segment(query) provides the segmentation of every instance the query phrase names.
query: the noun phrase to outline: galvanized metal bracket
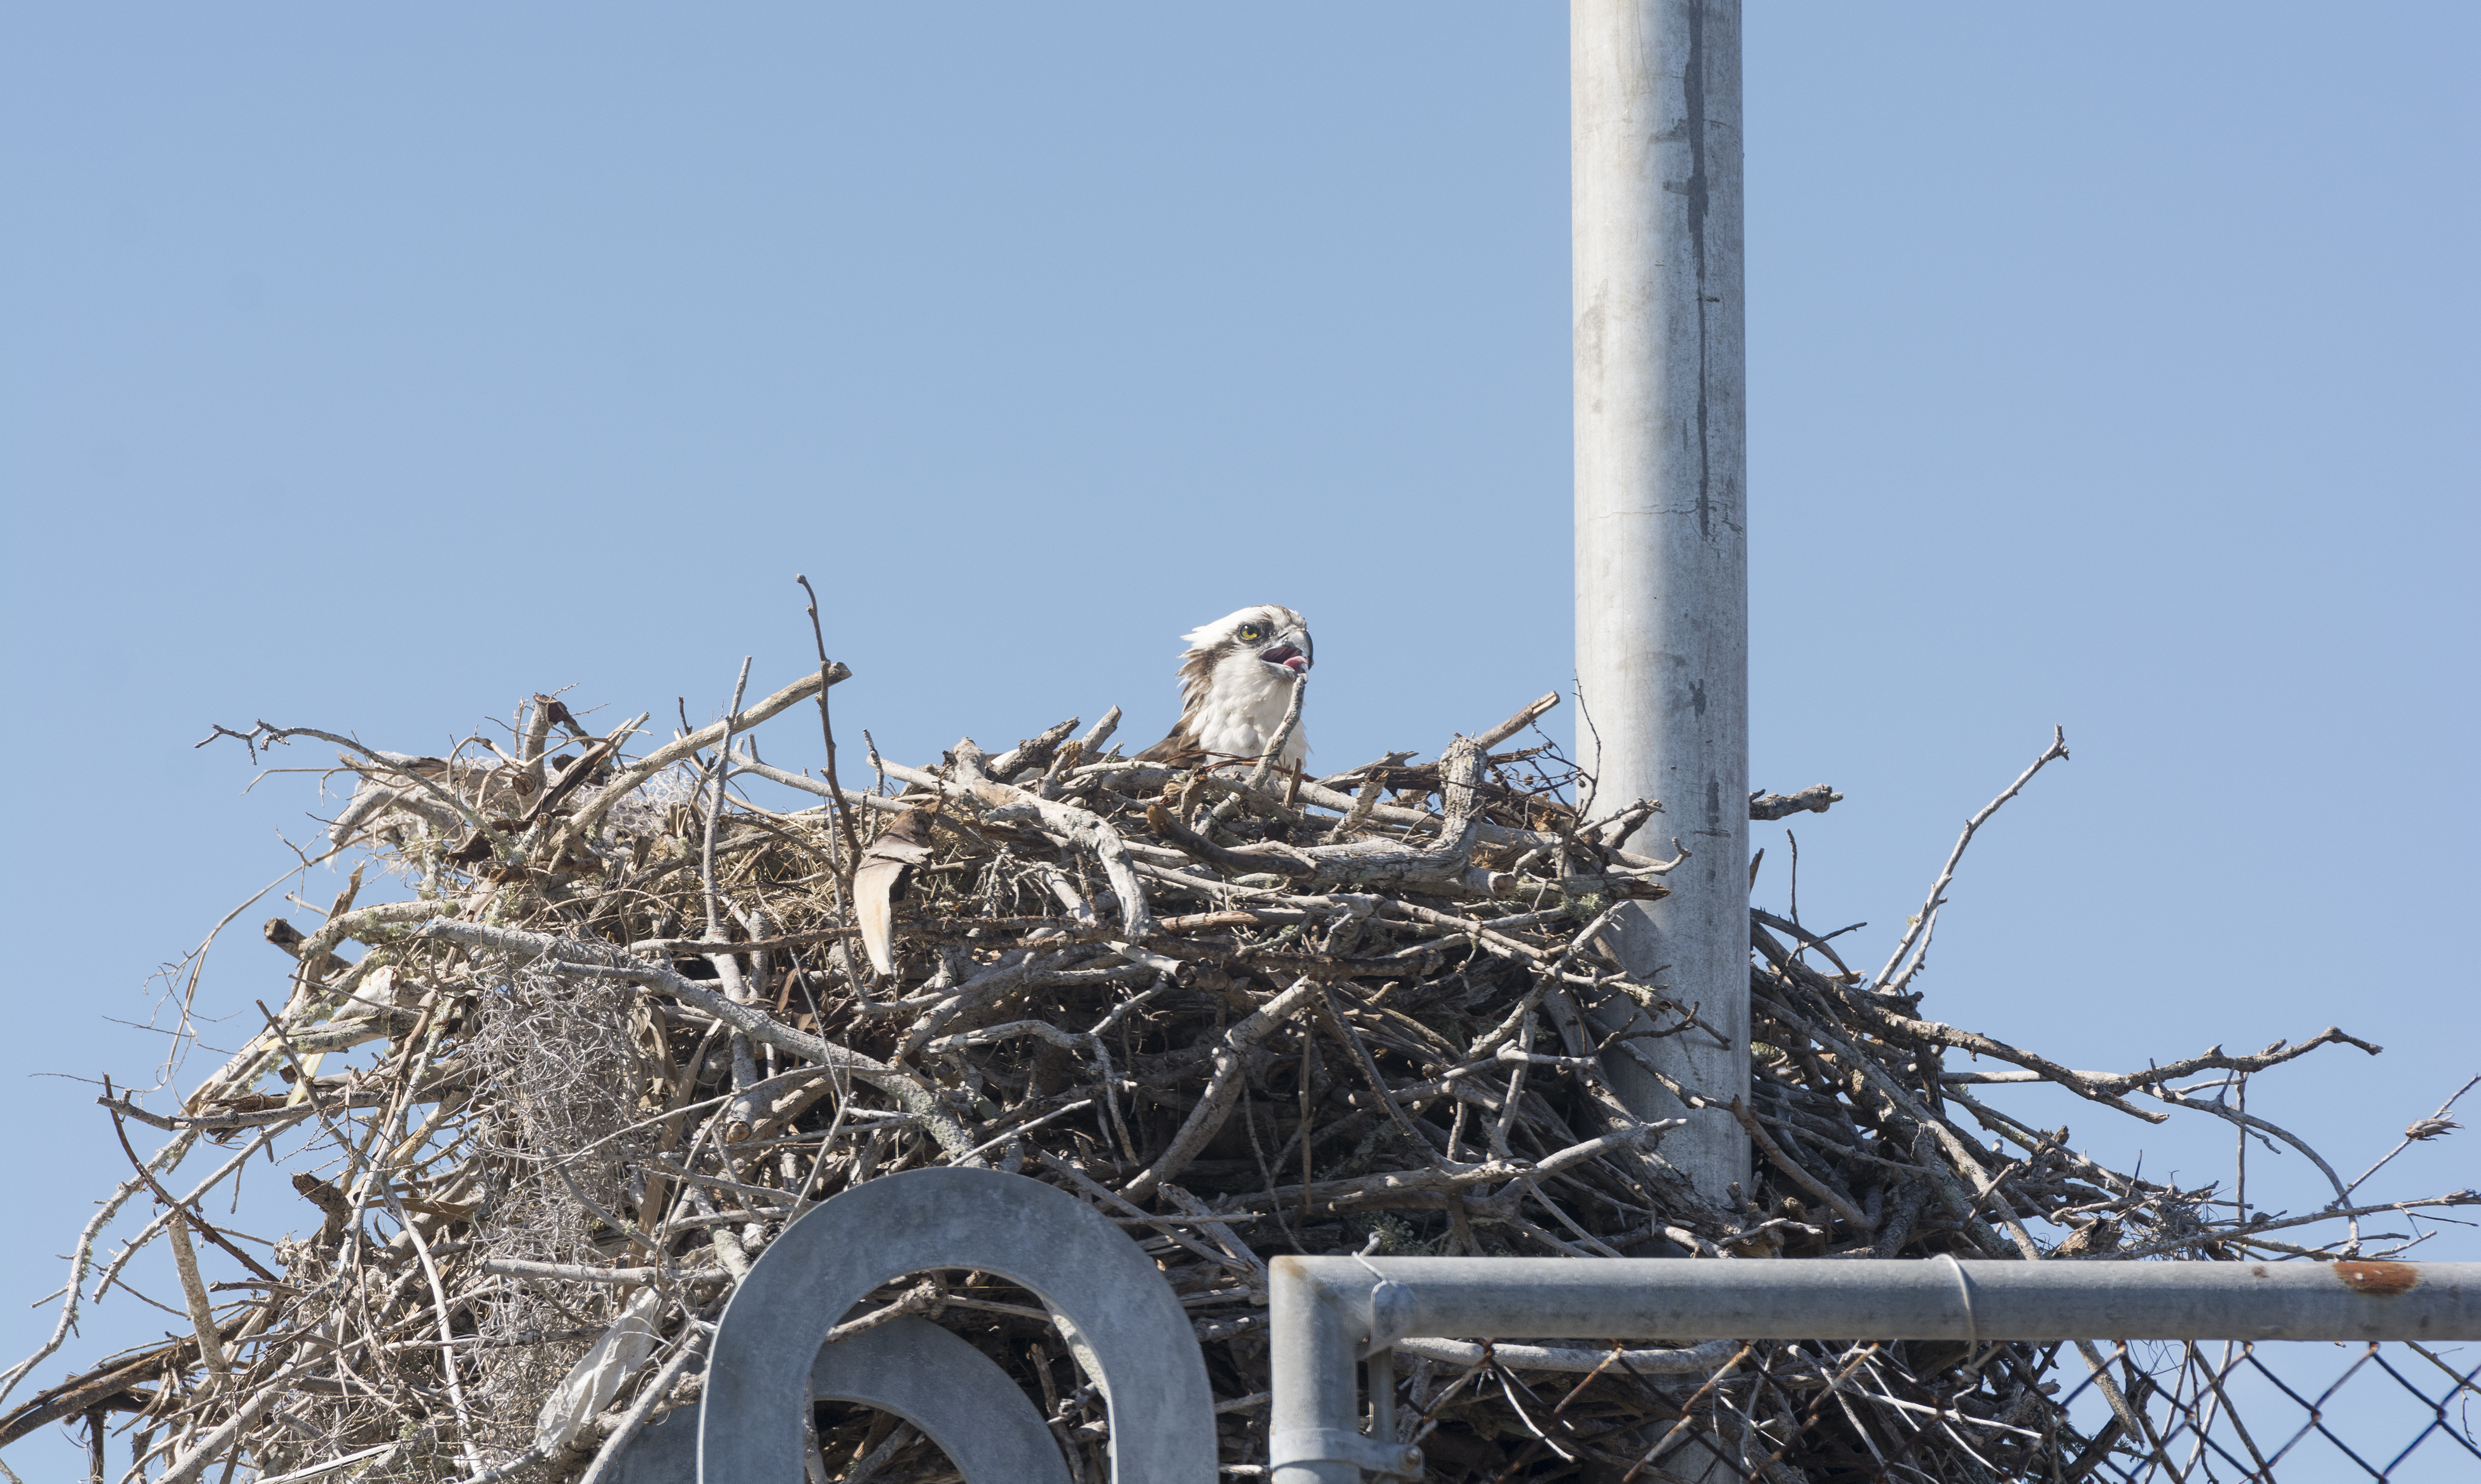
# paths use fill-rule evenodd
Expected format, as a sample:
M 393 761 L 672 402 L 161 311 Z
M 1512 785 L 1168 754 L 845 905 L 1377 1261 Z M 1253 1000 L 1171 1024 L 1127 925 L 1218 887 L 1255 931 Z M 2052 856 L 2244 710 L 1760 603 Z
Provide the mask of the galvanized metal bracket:
M 1269 1471 L 1289 1466 L 1321 1463 L 1345 1463 L 1371 1473 L 1418 1477 L 1423 1470 L 1423 1454 L 1416 1445 L 1383 1442 L 1354 1430 L 1333 1428 L 1281 1430 L 1271 1435 L 1267 1466 Z
M 1070 1484 L 1070 1474 L 1040 1414 L 1005 1371 L 971 1344 L 927 1320 L 903 1317 L 819 1350 L 810 1374 L 814 1399 L 849 1401 L 877 1408 L 909 1421 L 944 1449 L 969 1484 Z M 692 1405 L 641 1431 L 614 1462 L 608 1484 L 697 1484 L 700 1410 Z
M 1120 1229 L 1071 1195 L 1032 1180 L 987 1169 L 938 1166 L 886 1177 L 845 1191 L 795 1222 L 769 1247 L 738 1287 L 718 1327 L 699 1421 L 699 1479 L 707 1484 L 755 1484 L 802 1478 L 800 1414 L 825 1333 L 861 1298 L 886 1281 L 927 1269 L 963 1267 L 994 1273 L 1030 1289 L 1074 1328 L 1081 1364 L 1090 1364 L 1112 1415 L 1111 1456 L 1114 1484 L 1214 1484 L 1217 1467 L 1213 1401 L 1202 1356 L 1186 1314 L 1158 1268 Z
M 1370 1332 L 1361 1348 L 1360 1357 L 1365 1360 L 1389 1351 L 1396 1342 L 1410 1336 L 1418 1323 L 1412 1290 L 1402 1285 L 1381 1277 L 1369 1290 L 1367 1300 L 1370 1312 Z

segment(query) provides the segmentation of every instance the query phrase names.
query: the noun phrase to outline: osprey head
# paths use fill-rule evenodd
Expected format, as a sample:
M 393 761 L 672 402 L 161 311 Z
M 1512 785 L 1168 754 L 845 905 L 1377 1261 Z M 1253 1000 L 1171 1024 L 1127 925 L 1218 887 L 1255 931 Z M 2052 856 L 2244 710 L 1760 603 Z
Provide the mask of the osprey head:
M 1250 658 L 1279 674 L 1265 677 L 1289 684 L 1292 676 L 1307 672 L 1314 664 L 1314 642 L 1302 615 L 1286 607 L 1262 605 L 1243 609 L 1182 636 L 1191 647 L 1184 654 L 1183 673 L 1185 681 L 1199 672 L 1213 673 L 1229 661 Z
M 1169 736 L 1138 757 L 1188 766 L 1203 759 L 1255 758 L 1274 740 L 1296 679 L 1307 674 L 1314 663 L 1314 643 L 1305 620 L 1297 612 L 1274 604 L 1243 609 L 1188 632 L 1180 670 L 1184 712 Z M 1308 750 L 1305 737 L 1297 727 L 1286 744 L 1281 762 L 1295 766 Z

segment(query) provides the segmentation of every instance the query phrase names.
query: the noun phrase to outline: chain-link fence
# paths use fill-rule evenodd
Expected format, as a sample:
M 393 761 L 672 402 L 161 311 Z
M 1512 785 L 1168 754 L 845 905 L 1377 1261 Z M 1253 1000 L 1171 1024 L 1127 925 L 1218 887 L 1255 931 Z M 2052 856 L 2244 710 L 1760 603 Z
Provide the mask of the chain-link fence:
M 2442 1349 L 2415 1342 L 2331 1344 L 2299 1341 L 2254 1344 L 2236 1341 L 2119 1345 L 2105 1358 L 2138 1427 L 2134 1428 L 2104 1401 L 2091 1376 L 2067 1396 L 2071 1416 L 2093 1422 L 2079 1465 L 2089 1477 L 2138 1484 L 2159 1481 L 2386 1480 L 2392 1484 L 2481 1478 L 2481 1434 L 2476 1434 L 2474 1405 L 2481 1400 L 2481 1356 L 2469 1346 Z
M 1449 1484 L 1575 1478 L 1582 1484 L 1720 1484 L 1763 1479 L 1772 1484 L 1978 1484 L 2089 1480 L 2102 1484 L 2270 1484 L 2274 1481 L 2385 1480 L 2392 1484 L 2439 1484 L 2481 1478 L 2481 1444 L 2471 1407 L 2481 1396 L 2481 1357 L 2415 1343 L 2141 1342 L 2095 1348 L 2118 1398 L 2107 1396 L 2076 1346 L 1998 1344 L 1968 1354 L 1955 1344 L 1858 1342 L 1837 1348 L 1768 1341 L 1738 1348 L 1727 1371 L 1695 1377 L 1632 1373 L 1627 1351 L 1595 1377 L 1545 1375 L 1523 1345 L 1491 1345 L 1471 1368 L 1416 1366 L 1402 1389 L 1398 1438 L 1423 1445 L 1424 1477 Z M 1484 1465 L 1455 1404 L 1477 1390 L 1515 1395 L 1536 1429 L 1530 1449 Z M 2040 1377 L 2085 1377 L 2053 1396 Z

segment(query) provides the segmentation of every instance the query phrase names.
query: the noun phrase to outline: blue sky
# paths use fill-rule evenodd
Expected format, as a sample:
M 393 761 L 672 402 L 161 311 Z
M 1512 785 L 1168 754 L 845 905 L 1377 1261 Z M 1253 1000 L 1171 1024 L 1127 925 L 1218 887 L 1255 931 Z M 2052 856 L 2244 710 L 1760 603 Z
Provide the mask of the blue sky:
M 19 1214 L 1 1234 L 0 1366 L 34 1346 L 64 1249 L 118 1159 L 76 1075 L 144 1079 L 148 973 L 284 867 L 316 798 L 200 735 L 263 717 L 433 749 L 538 689 L 617 716 L 719 707 L 743 654 L 771 690 L 810 653 L 794 571 L 821 584 L 843 723 L 915 760 L 967 733 L 994 745 L 1118 702 L 1140 739 L 1169 722 L 1177 633 L 1247 602 L 1301 608 L 1320 639 L 1312 732 L 1331 768 L 1484 725 L 1570 677 L 1565 17 L 1543 6 L 470 8 L 32 6 L 0 4 L 0 489 L 7 521 L 6 887 L 24 944 L 0 1078 Z M 2064 724 L 2074 751 L 1984 831 L 1943 917 L 1925 1009 L 2080 1066 L 2116 1068 L 2342 1026 L 2388 1054 L 2330 1050 L 2253 1085 L 2250 1105 L 2358 1168 L 2472 1073 L 2473 668 L 2476 12 L 2446 3 L 2363 10 L 2257 5 L 1753 9 L 1746 48 L 1755 782 L 1838 785 L 1847 802 L 1800 821 L 1802 910 L 1884 953 L 1963 822 Z M 2035 1094 L 2010 1100 L 2105 1159 L 2201 1177 L 2229 1164 L 2222 1127 L 2155 1129 Z M 281 985 L 252 914 L 209 965 L 204 1001 L 233 1011 Z M 2479 1184 L 2468 1143 L 2448 1139 L 2397 1161 L 2392 1195 Z M 2292 1159 L 2259 1157 L 2252 1188 L 2267 1204 L 2315 1205 Z M 171 1320 L 106 1304 L 80 1358 Z M 1762 826 L 1761 903 L 1784 904 L 1782 826 Z

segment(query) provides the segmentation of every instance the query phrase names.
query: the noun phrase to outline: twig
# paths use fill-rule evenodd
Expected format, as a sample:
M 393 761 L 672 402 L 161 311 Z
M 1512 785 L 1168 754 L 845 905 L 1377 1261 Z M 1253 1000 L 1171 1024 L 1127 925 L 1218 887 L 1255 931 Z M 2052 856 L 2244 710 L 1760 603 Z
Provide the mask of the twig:
M 1821 784 L 1787 795 L 1753 791 L 1749 799 L 1749 817 L 1754 821 L 1771 821 L 1801 812 L 1826 813 L 1832 803 L 1842 801 L 1843 795 L 1829 786 Z
M 1868 1237 L 1874 1226 L 1860 1211 L 1802 1168 L 1786 1154 L 1745 1106 L 1741 1099 L 1736 1097 L 1730 1103 L 1729 1109 L 1769 1162 L 1829 1207 L 1858 1237 Z
M 2358 1188 L 2411 1144 L 2442 1136 L 2460 1126 L 2445 1116 L 2454 1105 L 2476 1084 L 2481 1084 L 2481 1076 L 2475 1076 L 2451 1094 L 2429 1118 L 2419 1121 L 2408 1128 L 2402 1140 L 2345 1187 L 2346 1194 Z
M 861 856 L 855 829 L 837 777 L 837 750 L 832 731 L 828 694 L 833 682 L 828 678 L 833 663 L 827 658 L 816 593 L 805 575 L 796 574 L 808 598 L 805 611 L 812 623 L 821 669 L 821 683 L 818 692 L 824 754 L 824 769 L 829 805 L 845 849 L 837 872 L 838 910 L 840 917 L 850 897 L 852 873 Z
M 2056 727 L 2051 743 L 2006 789 L 1969 820 L 1925 899 L 1922 910 L 1912 919 L 1889 960 L 1870 983 L 1871 992 L 1898 992 L 1920 967 L 1921 957 L 1917 955 L 1911 967 L 1892 981 L 1890 977 L 1918 941 L 1921 946 L 1923 954 L 1947 885 L 1952 881 L 1956 868 L 1976 830 L 2024 787 L 2049 761 L 2068 759 L 2063 727 Z

